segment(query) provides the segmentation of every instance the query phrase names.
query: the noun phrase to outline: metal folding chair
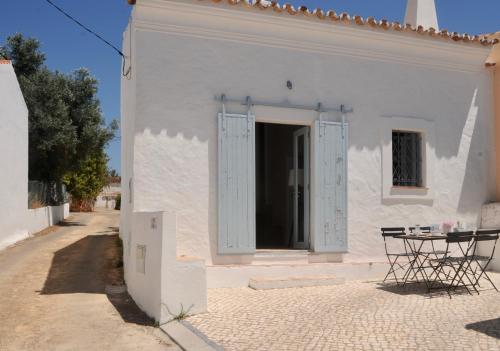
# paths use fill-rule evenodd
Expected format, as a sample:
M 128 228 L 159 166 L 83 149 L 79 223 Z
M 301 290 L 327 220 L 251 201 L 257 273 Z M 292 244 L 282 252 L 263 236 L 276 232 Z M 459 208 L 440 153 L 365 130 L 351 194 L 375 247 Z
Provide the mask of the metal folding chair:
M 466 232 L 452 232 L 447 234 L 446 243 L 446 252 L 442 258 L 430 259 L 429 261 L 433 270 L 430 278 L 435 277 L 429 286 L 433 287 L 433 285 L 439 281 L 444 288 L 447 284 L 447 291 L 449 295 L 452 289 L 454 290 L 459 287 L 465 287 L 468 293 L 472 295 L 469 285 L 477 292 L 473 281 L 466 273 L 469 266 L 470 258 L 469 253 L 473 246 L 471 243 L 474 234 L 471 230 Z M 458 249 L 459 250 L 451 251 L 451 246 L 456 244 Z M 467 284 L 465 280 L 467 280 L 469 284 Z
M 499 229 L 495 230 L 480 230 L 476 231 L 474 238 L 472 255 L 468 256 L 469 262 L 467 269 L 464 274 L 472 273 L 473 287 L 480 286 L 479 283 L 480 279 L 484 277 L 492 286 L 498 292 L 497 288 L 489 276 L 486 271 L 494 256 L 497 242 L 499 238 L 500 230 Z M 477 253 L 479 244 L 489 242 L 487 241 L 493 242 L 493 246 L 491 252 L 488 256 L 478 255 Z M 473 263 L 476 267 L 472 268 Z
M 387 243 L 387 238 L 393 238 L 402 235 L 406 235 L 405 227 L 387 227 L 385 228 L 381 228 L 382 237 L 383 237 L 386 255 L 388 259 L 390 266 L 389 270 L 384 279 L 383 282 L 387 280 L 390 275 L 393 275 L 395 280 L 398 285 L 400 284 L 400 280 L 397 275 L 395 271 L 403 270 L 406 265 L 410 264 L 410 258 L 413 258 L 413 254 L 409 252 L 404 240 L 400 240 L 403 242 L 405 252 L 395 253 L 389 251 Z M 407 262 L 397 261 L 401 258 L 406 258 Z M 406 276 L 406 270 L 405 273 Z

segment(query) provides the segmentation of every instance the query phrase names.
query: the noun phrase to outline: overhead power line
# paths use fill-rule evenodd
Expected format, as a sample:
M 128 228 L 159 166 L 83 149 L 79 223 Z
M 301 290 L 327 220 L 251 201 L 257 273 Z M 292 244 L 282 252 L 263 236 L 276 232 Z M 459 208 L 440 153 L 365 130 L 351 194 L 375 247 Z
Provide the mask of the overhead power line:
M 122 72 L 125 77 L 130 72 L 124 72 L 125 61 L 126 57 L 121 50 L 97 33 L 82 23 L 67 12 L 50 0 L 44 0 L 59 12 L 83 29 L 90 33 L 118 53 L 123 59 L 123 63 Z

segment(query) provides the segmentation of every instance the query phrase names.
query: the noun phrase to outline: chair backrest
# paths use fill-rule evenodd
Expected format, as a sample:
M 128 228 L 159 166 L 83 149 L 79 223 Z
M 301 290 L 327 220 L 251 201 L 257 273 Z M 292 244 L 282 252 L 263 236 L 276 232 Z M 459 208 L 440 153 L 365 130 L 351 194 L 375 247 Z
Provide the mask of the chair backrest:
M 406 234 L 405 228 L 403 227 L 384 227 L 386 228 L 381 228 L 381 232 L 383 237 L 392 237 Z
M 496 229 L 494 230 L 477 230 L 475 234 L 476 241 L 486 241 L 495 240 L 499 239 L 500 229 Z
M 489 262 L 493 259 L 495 253 L 496 247 L 497 242 L 499 238 L 500 230 L 477 230 L 474 237 L 475 242 L 474 247 L 473 255 L 475 255 L 478 249 L 478 246 L 479 242 L 492 241 L 494 241 L 489 257 L 488 266 Z
M 425 227 L 420 227 L 420 232 L 423 233 L 431 233 L 431 229 L 433 229 L 429 226 L 423 226 Z M 413 233 L 416 227 L 409 227 L 409 231 Z
M 454 243 L 469 242 L 472 240 L 473 236 L 473 231 L 468 231 L 464 232 L 451 232 L 447 234 L 446 242 L 449 243 Z

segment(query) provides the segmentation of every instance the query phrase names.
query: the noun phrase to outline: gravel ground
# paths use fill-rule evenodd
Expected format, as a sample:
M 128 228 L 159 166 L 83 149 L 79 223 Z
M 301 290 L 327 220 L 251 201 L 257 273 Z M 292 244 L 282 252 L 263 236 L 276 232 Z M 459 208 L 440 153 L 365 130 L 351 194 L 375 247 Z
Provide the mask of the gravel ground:
M 63 224 L 0 252 L 0 350 L 55 350 L 179 350 L 137 307 L 127 294 L 105 295 L 106 284 L 119 284 L 122 280 L 117 233 L 119 212 L 112 210 L 101 210 L 88 214 L 74 214 Z

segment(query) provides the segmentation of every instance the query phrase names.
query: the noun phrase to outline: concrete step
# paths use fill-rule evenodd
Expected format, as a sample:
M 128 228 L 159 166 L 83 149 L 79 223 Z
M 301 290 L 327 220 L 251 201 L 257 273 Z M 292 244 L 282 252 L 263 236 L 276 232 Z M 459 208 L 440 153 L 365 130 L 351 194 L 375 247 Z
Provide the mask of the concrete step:
M 389 268 L 387 262 L 379 263 L 317 263 L 295 264 L 282 265 L 280 264 L 260 265 L 256 264 L 210 265 L 207 266 L 207 288 L 227 288 L 248 287 L 250 279 L 255 277 L 270 278 L 312 276 L 333 276 L 346 278 L 346 280 L 362 280 L 383 279 Z
M 250 278 L 249 283 L 249 287 L 256 290 L 284 289 L 289 288 L 311 287 L 318 286 L 326 286 L 337 285 L 345 283 L 345 279 L 334 276 L 297 276 L 295 277 L 284 277 L 268 278 L 260 277 Z
M 287 264 L 305 264 L 309 262 L 309 255 L 310 253 L 306 250 L 258 250 L 254 256 L 252 264 L 257 265 Z

